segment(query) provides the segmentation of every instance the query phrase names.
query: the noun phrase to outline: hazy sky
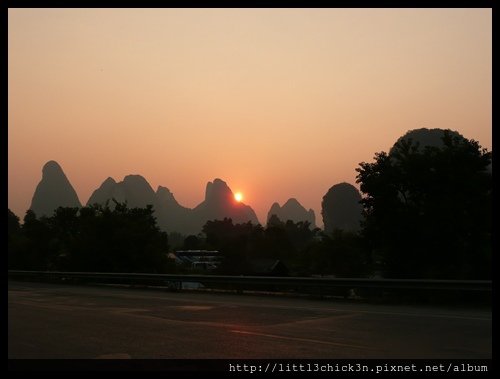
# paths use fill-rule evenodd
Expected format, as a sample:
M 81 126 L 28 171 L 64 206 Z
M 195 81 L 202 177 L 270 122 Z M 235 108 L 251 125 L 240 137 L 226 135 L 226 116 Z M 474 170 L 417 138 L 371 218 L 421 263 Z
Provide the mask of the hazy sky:
M 361 161 L 373 162 L 374 152 L 387 151 L 404 132 L 417 128 L 450 128 L 478 141 L 484 147 L 492 149 L 492 9 L 9 9 L 8 65 L 9 75 L 9 139 L 8 206 L 22 219 L 29 206 L 43 166 L 49 159 L 59 162 L 84 204 L 96 188 L 109 176 L 120 182 L 127 174 L 142 174 L 156 191 L 157 185 L 167 186 L 182 205 L 193 208 L 203 200 L 206 183 L 218 177 L 226 181 L 233 191 L 242 191 L 245 203 L 253 207 L 262 223 L 273 201 L 282 204 L 293 196 L 307 208 L 313 208 L 321 225 L 321 199 L 332 185 L 345 181 L 355 184 L 356 169 Z

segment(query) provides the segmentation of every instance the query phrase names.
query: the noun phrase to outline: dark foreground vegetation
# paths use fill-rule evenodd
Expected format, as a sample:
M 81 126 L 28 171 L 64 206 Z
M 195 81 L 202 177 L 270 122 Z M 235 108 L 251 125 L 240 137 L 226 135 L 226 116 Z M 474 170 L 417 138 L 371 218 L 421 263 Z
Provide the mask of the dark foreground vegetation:
M 115 202 L 112 207 L 96 205 L 79 208 L 58 208 L 51 217 L 38 218 L 31 210 L 27 212 L 21 225 L 17 216 L 8 210 L 8 247 L 9 269 L 29 270 L 172 273 L 191 273 L 190 268 L 177 265 L 168 256 L 169 251 L 181 249 L 219 250 L 226 257 L 213 273 L 225 275 L 254 274 L 256 262 L 280 260 L 286 267 L 288 274 L 293 276 L 330 275 L 338 277 L 360 277 L 381 276 L 389 278 L 456 279 L 491 279 L 491 246 L 492 191 L 491 154 L 472 140 L 460 139 L 445 133 L 442 148 L 427 146 L 423 149 L 409 141 L 401 141 L 388 153 L 376 153 L 374 163 L 362 163 L 356 171 L 363 197 L 364 218 L 359 232 L 349 232 L 338 229 L 329 234 L 312 228 L 308 222 L 283 221 L 273 216 L 265 227 L 249 223 L 234 225 L 231 219 L 208 221 L 199 235 L 184 236 L 174 233 L 168 235 L 157 227 L 153 207 L 128 209 L 125 204 Z

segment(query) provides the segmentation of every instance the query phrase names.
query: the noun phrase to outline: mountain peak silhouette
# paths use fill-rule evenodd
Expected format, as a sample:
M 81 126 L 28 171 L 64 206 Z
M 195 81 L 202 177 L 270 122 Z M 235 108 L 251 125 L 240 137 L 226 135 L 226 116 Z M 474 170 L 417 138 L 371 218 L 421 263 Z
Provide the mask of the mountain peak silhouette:
M 267 217 L 268 222 L 272 215 L 276 215 L 281 221 L 285 222 L 290 220 L 296 223 L 299 222 L 304 222 L 306 221 L 310 223 L 312 228 L 316 228 L 315 219 L 315 214 L 312 209 L 306 210 L 299 202 L 296 198 L 291 198 L 286 201 L 282 207 L 276 202 L 272 205 L 269 211 Z
M 30 208 L 38 217 L 43 216 L 51 216 L 55 209 L 60 206 L 65 207 L 81 207 L 81 204 L 75 191 L 60 165 L 56 161 L 52 160 L 46 163 L 42 169 L 42 178 L 35 190 Z
M 108 177 L 103 183 L 103 185 L 112 185 L 116 184 L 116 182 L 112 177 Z
M 61 173 L 64 175 L 63 171 L 61 167 L 56 161 L 52 160 L 50 160 L 43 166 L 42 171 L 42 175 L 50 175 L 54 174 L 57 175 Z
M 198 223 L 197 227 L 201 228 L 208 220 L 221 220 L 225 218 L 231 218 L 234 224 L 245 223 L 249 221 L 255 224 L 259 223 L 256 215 L 251 207 L 235 200 L 233 193 L 225 181 L 217 178 L 212 182 L 208 182 L 206 186 L 205 196 L 205 200 L 193 209 L 194 218 Z
M 93 192 L 86 205 L 96 204 L 104 204 L 109 200 L 114 199 L 119 202 L 127 202 L 128 207 L 139 207 L 143 208 L 149 205 L 156 205 L 156 195 L 152 188 L 143 176 L 134 174 L 125 176 L 122 182 L 116 182 L 113 178 L 109 177 L 104 181 L 98 189 Z M 114 204 L 110 204 L 111 208 Z
M 234 198 L 233 194 L 226 182 L 216 177 L 213 182 L 208 182 L 206 186 L 205 197 L 205 201 L 216 201 L 228 198 Z
M 158 196 L 162 196 L 165 199 L 169 199 L 169 200 L 173 199 L 175 202 L 175 199 L 172 192 L 166 187 L 160 186 L 158 186 L 156 193 Z
M 442 139 L 447 131 L 453 138 L 457 138 L 460 140 L 466 140 L 459 132 L 448 129 L 432 128 L 434 129 L 422 128 L 407 131 L 404 135 L 399 138 L 390 150 L 389 155 L 394 154 L 394 151 L 397 145 L 403 141 L 411 141 L 413 146 L 414 145 L 418 144 L 418 151 L 422 150 L 427 146 L 440 148 L 444 146 L 443 140 Z
M 362 214 L 361 195 L 356 187 L 351 184 L 346 182 L 342 182 L 331 187 L 324 196 L 322 202 L 322 214 L 325 232 L 330 233 L 335 229 L 339 229 L 347 231 L 358 231 L 360 228 L 360 223 L 362 219 Z
M 226 217 L 232 219 L 234 223 L 240 223 L 250 221 L 258 225 L 258 220 L 253 209 L 242 203 L 237 203 L 234 199 L 233 193 L 225 181 L 218 178 L 206 184 L 205 200 L 192 210 L 179 204 L 172 193 L 167 187 L 159 186 L 155 193 L 145 178 L 140 175 L 127 175 L 122 182 L 116 182 L 111 178 L 106 179 L 90 198 L 86 205 L 97 203 L 103 204 L 108 200 L 113 198 L 121 202 L 126 201 L 129 207 L 144 207 L 149 204 L 153 205 L 158 225 L 161 229 L 170 232 L 174 231 L 184 234 L 196 234 L 200 232 L 204 224 L 210 220 L 221 220 Z

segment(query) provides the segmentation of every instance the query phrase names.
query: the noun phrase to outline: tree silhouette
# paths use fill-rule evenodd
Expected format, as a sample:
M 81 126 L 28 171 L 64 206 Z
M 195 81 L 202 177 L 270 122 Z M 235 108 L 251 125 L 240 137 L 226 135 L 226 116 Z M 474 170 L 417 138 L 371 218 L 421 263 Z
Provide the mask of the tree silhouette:
M 248 241 L 253 229 L 253 224 L 249 222 L 247 223 L 234 225 L 231 218 L 225 218 L 221 220 L 208 221 L 203 227 L 203 232 L 206 237 L 206 242 L 208 247 L 220 251 L 224 256 L 222 264 L 218 267 L 217 272 L 221 274 L 234 275 L 240 275 L 248 270 L 248 262 L 249 256 L 248 245 Z
M 48 260 L 50 253 L 50 242 L 52 238 L 52 232 L 47 222 L 47 218 L 43 217 L 39 220 L 36 215 L 32 210 L 28 210 L 23 220 L 22 233 L 25 238 L 25 243 L 19 257 L 24 269 L 33 270 L 46 270 L 48 267 Z
M 9 241 L 14 241 L 13 245 L 9 244 L 9 267 L 21 269 L 117 272 L 140 272 L 163 273 L 173 271 L 173 263 L 167 258 L 168 248 L 167 234 L 160 231 L 156 224 L 151 205 L 144 208 L 127 208 L 126 204 L 115 202 L 115 207 L 95 205 L 82 208 L 57 208 L 52 216 L 38 219 L 33 211 L 27 211 L 21 231 L 16 233 L 15 220 L 9 211 Z
M 19 269 L 24 267 L 26 263 L 25 262 L 26 256 L 24 247 L 26 243 L 25 239 L 22 234 L 19 217 L 14 214 L 9 208 L 8 211 L 8 267 L 12 269 Z
M 19 233 L 20 229 L 19 217 L 17 217 L 9 208 L 8 210 L 8 235 L 11 235 Z
M 379 261 L 387 276 L 406 278 L 489 278 L 491 258 L 491 203 L 492 177 L 488 168 L 491 163 L 491 153 L 482 148 L 478 143 L 443 131 L 442 146 L 421 146 L 410 139 L 402 139 L 397 142 L 389 154 L 382 152 L 375 154 L 375 163 L 360 162 L 357 178 L 361 190 L 365 195 L 362 201 L 365 213 L 364 234 L 373 248 L 374 260 Z

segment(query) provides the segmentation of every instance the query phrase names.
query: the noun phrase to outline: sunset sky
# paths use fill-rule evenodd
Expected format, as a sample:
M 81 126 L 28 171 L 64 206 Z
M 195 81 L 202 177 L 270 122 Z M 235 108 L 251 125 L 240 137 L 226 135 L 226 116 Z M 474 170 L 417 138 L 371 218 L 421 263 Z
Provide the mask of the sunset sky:
M 492 150 L 492 9 L 9 9 L 8 64 L 9 78 L 8 205 L 22 220 L 41 176 L 42 166 L 49 160 L 56 160 L 62 167 L 83 204 L 109 175 L 120 182 L 126 174 L 141 174 L 156 191 L 158 185 L 167 186 L 182 205 L 193 208 L 203 200 L 206 183 L 220 177 L 252 207 L 263 224 L 273 201 L 282 204 L 293 196 L 307 208 L 314 208 L 317 224 L 321 225 L 321 199 L 332 185 L 345 181 L 355 184 L 356 169 L 361 161 L 371 162 L 375 152 L 386 151 L 408 130 L 419 128 L 450 128 Z

